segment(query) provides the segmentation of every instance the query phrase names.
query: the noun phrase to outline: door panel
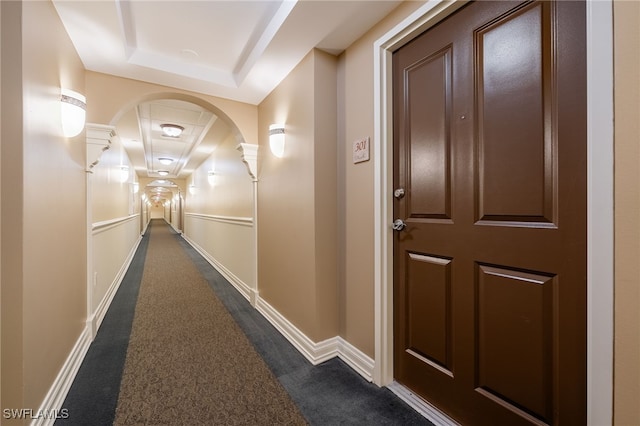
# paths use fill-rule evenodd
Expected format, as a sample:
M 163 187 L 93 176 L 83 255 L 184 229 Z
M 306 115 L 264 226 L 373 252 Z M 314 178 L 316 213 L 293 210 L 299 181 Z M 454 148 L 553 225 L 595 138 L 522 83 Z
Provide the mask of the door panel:
M 477 80 L 478 112 L 478 202 L 479 220 L 514 222 L 524 222 L 553 223 L 554 189 L 555 165 L 555 147 L 553 135 L 557 134 L 549 124 L 555 124 L 553 113 L 555 109 L 552 78 L 555 65 L 549 32 L 551 15 L 546 9 L 552 8 L 549 2 L 535 3 L 500 18 L 477 30 L 474 35 L 476 53 L 475 63 Z
M 477 265 L 478 278 L 476 315 L 477 371 L 476 388 L 484 395 L 512 409 L 529 411 L 540 419 L 552 419 L 550 397 L 553 393 L 551 378 L 553 347 L 553 324 L 554 290 L 557 285 L 556 277 L 540 273 L 534 273 L 486 265 Z
M 449 128 L 451 100 L 451 48 L 446 48 L 407 68 L 405 72 L 406 107 L 411 113 L 409 117 L 420 117 L 416 122 L 407 122 L 410 139 L 429 140 L 430 144 L 415 144 L 410 147 L 411 151 L 409 158 L 412 163 L 407 165 L 409 184 L 412 190 L 408 198 L 411 218 L 449 219 L 451 214 L 450 137 Z
M 583 1 L 479 2 L 471 3 L 394 53 L 394 186 L 406 190 L 394 201 L 394 214 L 408 225 L 396 233 L 394 245 L 394 378 L 462 423 L 471 425 L 586 424 L 586 113 L 585 10 Z
M 407 340 L 405 345 L 410 354 L 424 362 L 429 363 L 436 368 L 442 368 L 447 374 L 451 375 L 451 260 L 417 253 L 408 253 L 409 257 L 407 263 L 409 270 L 407 274 L 408 278 L 407 293 Z M 422 327 L 413 327 L 417 324 L 422 324 Z

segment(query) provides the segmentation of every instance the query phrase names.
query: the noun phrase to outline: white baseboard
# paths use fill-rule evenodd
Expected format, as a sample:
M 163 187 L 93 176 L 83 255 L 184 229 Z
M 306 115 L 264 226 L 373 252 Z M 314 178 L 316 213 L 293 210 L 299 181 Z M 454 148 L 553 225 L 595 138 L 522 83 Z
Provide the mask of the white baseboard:
M 375 363 L 373 359 L 342 338 L 343 337 L 338 337 L 339 341 L 339 347 L 338 356 L 348 365 L 369 382 L 373 382 L 373 371 Z
M 167 224 L 178 234 L 182 235 L 183 234 L 182 230 L 178 229 L 174 224 L 170 222 L 165 219 L 164 219 Z
M 283 316 L 274 308 L 261 298 L 258 298 L 256 308 L 311 364 L 316 365 L 328 360 L 337 356 L 369 382 L 372 382 L 374 361 L 368 356 L 339 336 L 334 337 L 320 342 L 314 342 Z
M 78 371 L 116 293 L 119 288 L 140 244 L 143 237 L 139 237 L 105 295 L 96 309 L 86 320 L 85 327 L 58 374 L 47 394 L 40 408 L 36 414 L 41 414 L 32 420 L 31 426 L 53 425 L 56 415 L 61 416 L 60 410 L 75 378 Z
M 209 263 L 228 281 L 249 301 L 251 305 L 255 307 L 258 298 L 258 294 L 256 290 L 252 288 L 229 270 L 220 262 L 214 258 L 194 241 L 184 234 L 181 236 Z
M 62 415 L 61 408 L 92 341 L 91 333 L 87 325 L 79 337 L 48 392 L 37 413 L 48 413 L 49 415 L 38 416 L 31 421 L 30 426 L 48 426 L 54 424 L 56 415 Z
M 316 365 L 335 357 L 338 357 L 368 381 L 373 382 L 373 375 L 374 361 L 368 356 L 339 336 L 334 337 L 320 342 L 314 342 L 270 305 L 260 297 L 258 292 L 250 287 L 222 265 L 201 247 L 187 236 L 183 234 L 183 238 L 219 272 L 282 334 L 310 363 Z
M 95 337 L 97 332 L 116 293 L 120 286 L 133 259 L 142 239 L 141 235 L 133 246 L 121 268 L 115 277 L 107 292 L 96 309 L 87 319 L 87 326 L 91 336 L 92 341 Z

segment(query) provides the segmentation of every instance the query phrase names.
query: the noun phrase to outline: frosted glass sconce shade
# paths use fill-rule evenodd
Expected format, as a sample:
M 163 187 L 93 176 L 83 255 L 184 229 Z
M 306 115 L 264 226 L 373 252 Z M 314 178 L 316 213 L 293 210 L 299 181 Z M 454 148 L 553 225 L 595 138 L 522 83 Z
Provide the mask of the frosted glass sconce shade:
M 127 182 L 129 177 L 129 167 L 127 166 L 121 166 L 120 169 L 120 182 L 123 183 Z
M 73 137 L 79 134 L 84 129 L 86 114 L 86 98 L 82 95 L 69 89 L 61 89 L 61 120 L 63 132 L 66 137 Z
M 269 128 L 269 138 L 270 148 L 274 156 L 281 158 L 284 155 L 285 143 L 285 133 L 284 124 L 272 124 Z

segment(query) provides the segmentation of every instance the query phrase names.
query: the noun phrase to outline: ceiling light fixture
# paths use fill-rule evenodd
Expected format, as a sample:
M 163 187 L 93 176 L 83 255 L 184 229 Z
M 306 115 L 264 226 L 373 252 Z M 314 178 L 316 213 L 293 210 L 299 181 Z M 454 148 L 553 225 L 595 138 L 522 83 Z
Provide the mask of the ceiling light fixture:
M 175 138 L 179 137 L 182 133 L 184 129 L 184 127 L 174 124 L 161 124 L 160 126 L 162 130 L 164 136 Z
M 169 172 L 165 170 L 161 170 L 157 172 L 160 176 L 165 176 L 169 174 Z
M 158 160 L 161 164 L 165 165 L 169 165 L 170 164 L 174 161 L 172 158 L 165 157 L 162 157 L 158 158 Z

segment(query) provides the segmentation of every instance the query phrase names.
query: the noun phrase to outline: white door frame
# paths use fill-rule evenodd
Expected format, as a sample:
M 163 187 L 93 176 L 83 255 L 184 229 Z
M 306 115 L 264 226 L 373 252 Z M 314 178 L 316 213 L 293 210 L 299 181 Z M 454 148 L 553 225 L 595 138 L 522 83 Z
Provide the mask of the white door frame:
M 588 424 L 608 425 L 612 423 L 613 407 L 613 203 L 613 19 L 612 0 L 587 0 L 587 147 L 588 151 L 587 168 L 587 357 L 587 408 Z M 374 133 L 375 207 L 375 361 L 373 377 L 375 383 L 382 386 L 393 383 L 393 239 L 390 225 L 392 221 L 393 136 L 392 131 L 392 52 L 452 13 L 466 3 L 447 0 L 430 0 L 380 38 L 374 44 Z

